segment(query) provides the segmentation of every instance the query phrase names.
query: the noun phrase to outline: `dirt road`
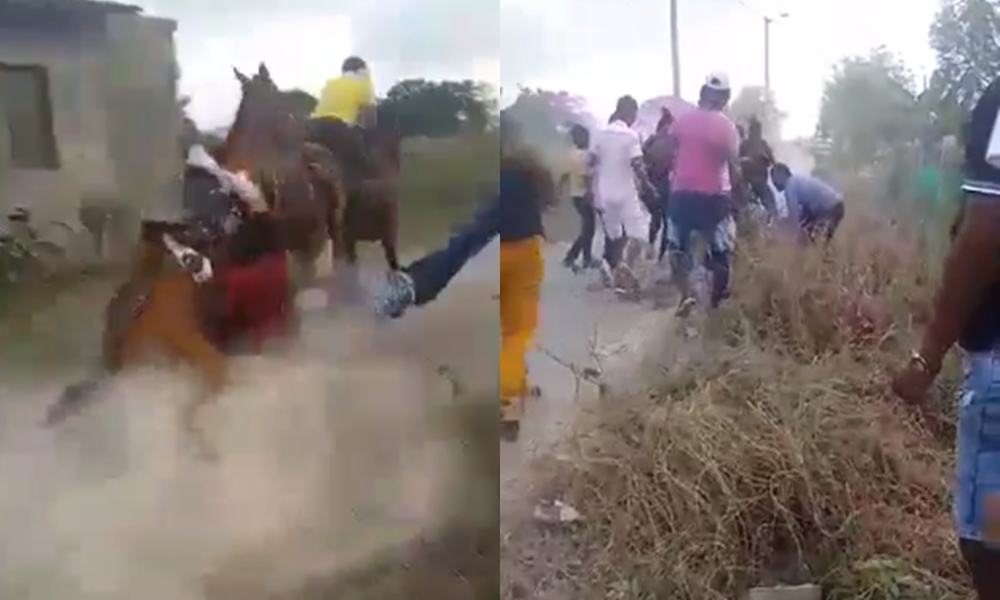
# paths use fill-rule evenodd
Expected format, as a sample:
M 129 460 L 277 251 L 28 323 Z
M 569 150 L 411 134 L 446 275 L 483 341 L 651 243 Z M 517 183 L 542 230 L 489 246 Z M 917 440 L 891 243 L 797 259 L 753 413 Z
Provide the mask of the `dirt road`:
M 230 589 L 287 588 L 309 573 L 351 566 L 379 549 L 413 537 L 441 517 L 442 495 L 462 451 L 434 416 L 449 401 L 445 384 L 433 373 L 436 365 L 446 364 L 472 389 L 495 389 L 499 347 L 497 251 L 491 246 L 470 265 L 439 303 L 385 327 L 353 314 L 310 320 L 304 341 L 289 357 L 241 359 L 235 370 L 233 388 L 206 417 L 206 425 L 223 453 L 220 462 L 206 465 L 192 458 L 177 434 L 176 407 L 192 390 L 187 377 L 155 370 L 132 374 L 115 383 L 94 410 L 56 432 L 37 428 L 38 417 L 63 384 L 83 370 L 96 349 L 98 308 L 106 290 L 96 286 L 67 297 L 16 327 L 17 338 L 6 333 L 0 379 L 0 549 L 0 596 L 28 600 L 58 597 L 109 600 L 205 598 L 205 579 L 225 579 Z M 587 278 L 574 276 L 559 265 L 563 247 L 548 247 L 540 345 L 566 363 L 590 365 L 592 347 L 610 353 L 648 319 L 649 311 L 586 291 Z M 558 439 L 575 413 L 574 378 L 570 370 L 540 351 L 531 358 L 532 378 L 545 392 L 542 400 L 531 405 L 521 444 L 501 448 L 500 479 L 506 494 L 517 494 L 518 478 L 531 455 Z

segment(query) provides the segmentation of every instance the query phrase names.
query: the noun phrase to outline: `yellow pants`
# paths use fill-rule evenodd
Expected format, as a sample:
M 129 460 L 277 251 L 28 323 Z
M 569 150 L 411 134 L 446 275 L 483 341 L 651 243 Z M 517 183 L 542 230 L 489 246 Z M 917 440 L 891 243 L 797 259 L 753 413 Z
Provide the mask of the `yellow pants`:
M 528 393 L 527 354 L 533 344 L 539 318 L 540 289 L 544 273 L 544 263 L 541 237 L 514 242 L 501 242 L 500 247 L 500 312 L 502 341 L 500 359 L 500 391 L 502 401 L 518 403 Z

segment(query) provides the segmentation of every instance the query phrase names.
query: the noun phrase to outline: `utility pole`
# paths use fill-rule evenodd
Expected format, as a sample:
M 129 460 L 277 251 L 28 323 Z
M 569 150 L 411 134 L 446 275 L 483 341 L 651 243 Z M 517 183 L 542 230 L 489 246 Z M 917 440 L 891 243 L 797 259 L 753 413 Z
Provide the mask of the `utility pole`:
M 770 60 L 771 56 L 770 31 L 771 25 L 776 21 L 787 17 L 789 13 L 781 13 L 775 17 L 767 16 L 763 16 L 764 28 L 764 85 L 766 96 L 770 99 L 771 87 L 771 83 Z
M 673 94 L 676 98 L 681 96 L 681 80 L 680 57 L 678 14 L 678 0 L 670 0 L 670 23 L 671 51 L 673 86 Z
M 770 28 L 772 21 L 771 17 L 766 16 L 763 18 L 764 24 L 764 79 L 765 97 L 770 98 L 771 87 L 770 66 Z

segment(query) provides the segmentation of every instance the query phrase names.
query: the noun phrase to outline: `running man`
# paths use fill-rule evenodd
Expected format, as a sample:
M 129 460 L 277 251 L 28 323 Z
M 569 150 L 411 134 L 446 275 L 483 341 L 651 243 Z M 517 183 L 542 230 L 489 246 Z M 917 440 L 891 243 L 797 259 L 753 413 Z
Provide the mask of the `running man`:
M 668 234 L 671 246 L 671 266 L 675 281 L 682 295 L 677 314 L 684 316 L 698 304 L 689 278 L 694 268 L 693 237 L 698 233 L 711 248 L 707 262 L 712 279 L 710 303 L 713 308 L 718 306 L 729 294 L 730 260 L 733 238 L 730 233 L 734 183 L 740 184 L 740 174 L 737 162 L 739 139 L 737 127 L 723 111 L 729 102 L 731 93 L 728 77 L 720 72 L 709 75 L 700 90 L 698 107 L 677 117 L 669 132 L 674 159 L 670 201 L 668 209 Z
M 652 183 L 657 191 L 657 202 L 652 206 L 651 215 L 652 219 L 649 230 L 649 244 L 654 249 L 660 247 L 657 256 L 660 262 L 664 259 L 668 247 L 667 238 L 667 209 L 670 192 L 670 176 L 672 169 L 672 158 L 670 144 L 669 131 L 674 121 L 673 114 L 665 107 L 661 112 L 661 117 L 657 125 L 656 132 L 647 141 L 643 148 L 647 170 Z
M 759 119 L 752 117 L 749 122 L 746 138 L 741 141 L 739 152 L 742 176 L 755 196 L 757 197 L 772 220 L 776 219 L 778 215 L 774 197 L 768 182 L 770 169 L 776 163 L 772 149 L 763 136 L 762 125 Z
M 575 124 L 570 131 L 572 146 L 569 157 L 568 172 L 563 178 L 563 182 L 568 188 L 572 202 L 581 219 L 581 231 L 563 261 L 564 266 L 575 271 L 579 269 L 575 263 L 582 253 L 582 268 L 587 269 L 597 266 L 593 259 L 592 251 L 596 227 L 596 216 L 589 169 L 589 157 L 590 133 L 583 125 Z
M 608 246 L 601 267 L 602 276 L 606 286 L 637 291 L 639 283 L 633 269 L 649 234 L 649 214 L 642 201 L 642 197 L 656 197 L 656 191 L 647 175 L 639 134 L 632 128 L 638 115 L 638 103 L 629 95 L 619 99 L 607 127 L 600 132 L 595 142 L 592 154 L 592 165 L 596 182 L 597 209 L 602 220 Z
M 803 233 L 809 241 L 815 241 L 821 234 L 827 243 L 831 241 L 845 215 L 845 205 L 842 193 L 816 177 L 792 172 L 788 166 L 778 162 L 772 169 L 772 179 L 776 189 L 784 193 L 790 222 L 798 225 Z

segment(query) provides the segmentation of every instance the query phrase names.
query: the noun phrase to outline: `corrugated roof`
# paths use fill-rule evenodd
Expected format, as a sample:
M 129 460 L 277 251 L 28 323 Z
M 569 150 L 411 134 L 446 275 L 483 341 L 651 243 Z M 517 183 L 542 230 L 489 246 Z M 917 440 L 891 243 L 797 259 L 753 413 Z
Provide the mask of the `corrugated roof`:
M 138 13 L 142 11 L 142 7 L 131 4 L 125 4 L 118 2 L 108 2 L 101 0 L 0 0 L 0 10 L 13 9 L 67 11 L 88 11 Z
M 140 14 L 143 10 L 138 6 L 99 0 L 0 0 L 0 29 L 33 30 L 65 29 L 99 26 L 104 22 L 106 16 L 113 14 Z

